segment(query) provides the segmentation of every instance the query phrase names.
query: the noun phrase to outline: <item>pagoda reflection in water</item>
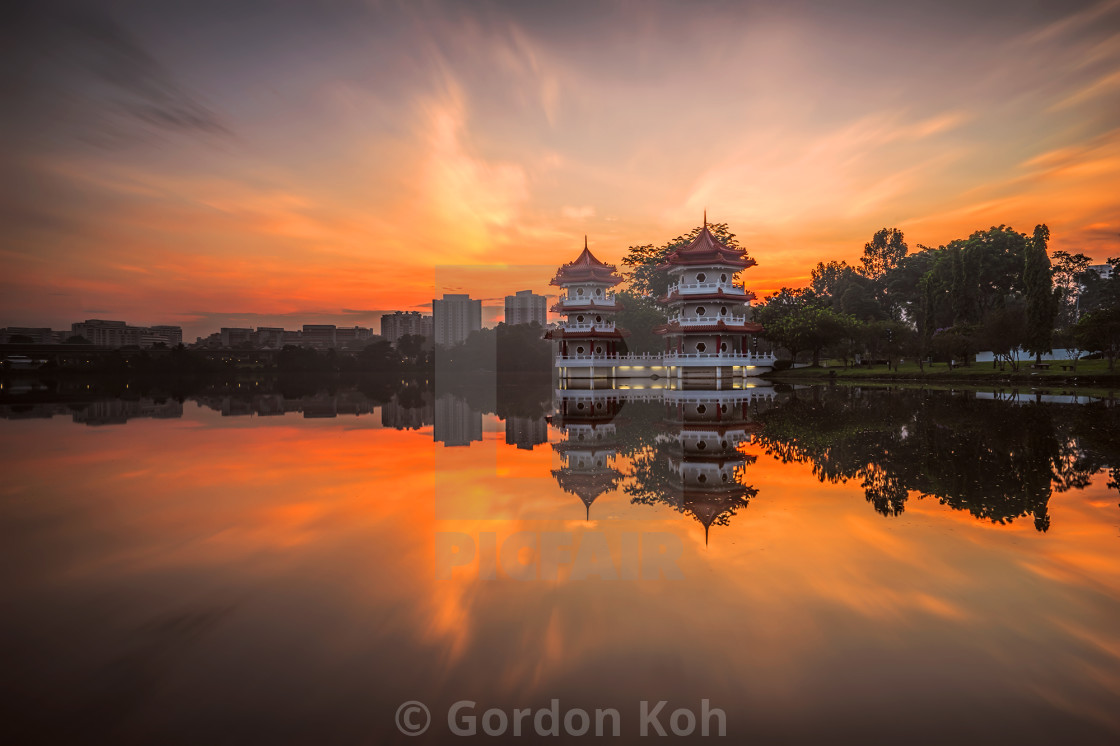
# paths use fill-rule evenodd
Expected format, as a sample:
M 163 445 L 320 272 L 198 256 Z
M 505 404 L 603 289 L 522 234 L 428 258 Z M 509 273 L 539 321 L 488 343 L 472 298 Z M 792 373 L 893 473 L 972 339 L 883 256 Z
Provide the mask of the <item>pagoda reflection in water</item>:
M 561 467 L 551 472 L 563 490 L 579 497 L 585 507 L 585 516 L 590 521 L 590 507 L 599 496 L 616 488 L 624 475 L 613 465 L 618 449 L 616 415 L 623 404 L 617 393 L 611 390 L 573 390 L 557 392 L 556 413 L 548 418 L 548 422 L 562 431 L 565 439 L 553 444 L 553 449 L 560 455 Z
M 587 508 L 602 494 L 621 488 L 635 504 L 666 505 L 697 520 L 705 528 L 705 542 L 712 525 L 725 525 L 758 491 L 744 482 L 746 467 L 756 459 L 740 450 L 758 428 L 752 417 L 758 402 L 771 402 L 775 396 L 771 388 L 676 388 L 639 389 L 615 388 L 594 389 L 591 383 L 587 389 L 562 388 L 556 391 L 552 424 L 562 431 L 563 439 L 553 445 L 562 462 L 552 473 L 563 490 L 578 496 Z M 630 463 L 626 474 L 618 463 L 620 451 Z M 617 416 L 624 405 L 630 406 L 634 418 Z

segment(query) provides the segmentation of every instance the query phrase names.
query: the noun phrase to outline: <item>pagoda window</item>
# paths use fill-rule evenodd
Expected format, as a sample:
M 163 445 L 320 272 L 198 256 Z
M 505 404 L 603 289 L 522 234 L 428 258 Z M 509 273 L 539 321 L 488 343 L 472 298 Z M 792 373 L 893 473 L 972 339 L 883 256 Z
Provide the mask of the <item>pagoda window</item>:
M 600 323 L 602 322 L 602 318 L 601 315 L 597 315 L 595 318 L 596 323 Z
M 601 346 L 596 348 L 596 353 L 597 353 L 601 354 L 603 350 Z
M 697 478 L 698 482 L 704 483 L 707 479 L 706 475 L 702 474 L 699 474 Z
M 596 297 L 601 296 L 603 292 L 601 288 L 596 288 L 595 293 Z
M 728 476 L 726 473 L 722 473 L 721 476 L 722 481 L 727 482 L 728 480 Z
M 576 348 L 577 354 L 583 354 L 585 350 L 583 346 L 579 346 Z
M 697 316 L 703 316 L 707 313 L 705 307 L 701 306 L 696 308 L 696 312 Z
M 584 404 L 582 402 L 577 404 L 577 409 L 582 409 L 584 408 Z M 581 350 L 583 349 L 581 348 L 580 348 Z
M 727 350 L 727 344 L 725 343 L 721 343 L 720 347 L 720 351 L 722 352 L 726 352 Z
M 721 447 L 725 449 L 728 447 L 728 441 L 726 440 L 722 440 L 721 443 Z
M 720 310 L 721 317 L 722 316 L 726 316 L 728 312 L 728 311 L 726 306 L 722 306 Z
M 706 448 L 706 444 L 704 440 L 699 440 L 697 443 L 697 449 L 699 450 L 703 450 Z
M 582 323 L 584 322 L 584 316 L 582 315 L 578 315 L 577 318 L 577 322 Z
M 702 414 L 706 412 L 706 405 L 702 404 L 701 404 L 697 406 L 697 413 L 698 413 Z
M 699 342 L 701 343 L 697 343 L 696 347 L 696 351 L 701 353 L 705 351 L 706 347 L 705 343 Z
M 722 274 L 721 273 L 720 280 L 721 282 L 726 283 L 728 278 L 726 273 Z
M 584 288 L 577 288 L 577 296 L 583 296 L 584 292 Z
M 696 279 L 698 283 L 702 283 L 706 280 L 706 275 L 703 273 L 699 273 L 696 275 Z

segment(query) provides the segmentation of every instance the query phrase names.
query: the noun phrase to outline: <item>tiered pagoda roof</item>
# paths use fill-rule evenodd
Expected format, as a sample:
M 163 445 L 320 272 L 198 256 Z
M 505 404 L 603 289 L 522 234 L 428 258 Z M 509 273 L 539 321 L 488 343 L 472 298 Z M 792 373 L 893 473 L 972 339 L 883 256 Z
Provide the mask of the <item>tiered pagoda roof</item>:
M 573 261 L 563 265 L 559 268 L 555 277 L 550 281 L 551 285 L 559 286 L 586 282 L 601 283 L 613 286 L 623 282 L 623 278 L 616 273 L 616 267 L 602 262 L 595 257 L 588 249 L 585 235 L 585 247 L 578 257 Z
M 666 295 L 659 298 L 659 302 L 664 303 L 669 303 L 676 299 L 721 301 L 742 302 L 754 300 L 757 296 L 751 291 L 745 290 L 741 293 L 726 293 L 722 288 L 718 288 L 712 292 L 700 293 L 691 293 L 687 295 L 683 295 L 678 290 L 674 290 Z M 669 265 L 660 265 L 664 268 Z
M 687 245 L 671 251 L 663 264 L 659 265 L 659 269 L 666 269 L 679 266 L 699 266 L 726 265 L 743 269 L 756 265 L 755 260 L 747 256 L 744 249 L 731 247 L 721 241 L 712 234 L 707 225 L 705 216 L 703 230 Z
M 589 511 L 592 504 L 602 494 L 615 490 L 623 477 L 621 472 L 613 468 L 605 468 L 592 473 L 582 472 L 573 472 L 561 469 L 551 471 L 562 491 L 578 496 L 585 506 L 587 519 L 589 519 Z

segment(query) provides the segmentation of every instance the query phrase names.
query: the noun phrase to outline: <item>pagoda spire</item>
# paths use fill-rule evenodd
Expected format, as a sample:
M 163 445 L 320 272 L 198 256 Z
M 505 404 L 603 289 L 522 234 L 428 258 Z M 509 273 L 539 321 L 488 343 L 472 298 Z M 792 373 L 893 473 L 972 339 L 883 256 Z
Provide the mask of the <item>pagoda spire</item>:
M 706 231 L 707 227 L 706 212 L 706 208 L 704 209 L 703 218 L 703 227 Z
M 585 234 L 585 250 L 589 249 L 588 248 L 588 243 L 587 234 Z

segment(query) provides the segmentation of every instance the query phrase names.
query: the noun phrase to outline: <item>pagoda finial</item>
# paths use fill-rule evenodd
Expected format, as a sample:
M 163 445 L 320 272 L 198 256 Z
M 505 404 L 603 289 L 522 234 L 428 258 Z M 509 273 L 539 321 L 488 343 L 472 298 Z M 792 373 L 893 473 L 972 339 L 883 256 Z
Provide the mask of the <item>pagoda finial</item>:
M 704 210 L 703 222 L 703 226 L 706 231 L 707 228 L 706 211 L 706 207 Z
M 588 245 L 587 234 L 585 234 L 585 250 L 588 249 Z

